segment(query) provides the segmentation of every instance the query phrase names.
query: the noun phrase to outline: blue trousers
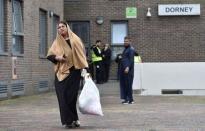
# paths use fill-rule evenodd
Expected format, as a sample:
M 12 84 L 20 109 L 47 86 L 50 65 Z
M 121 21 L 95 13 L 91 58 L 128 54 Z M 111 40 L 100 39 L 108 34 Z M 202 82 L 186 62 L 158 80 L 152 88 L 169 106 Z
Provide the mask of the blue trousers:
M 120 75 L 120 89 L 121 99 L 124 99 L 126 101 L 133 101 L 133 92 L 132 87 L 133 79 L 133 75 L 129 74 L 130 73 L 126 74 L 123 72 L 121 72 Z

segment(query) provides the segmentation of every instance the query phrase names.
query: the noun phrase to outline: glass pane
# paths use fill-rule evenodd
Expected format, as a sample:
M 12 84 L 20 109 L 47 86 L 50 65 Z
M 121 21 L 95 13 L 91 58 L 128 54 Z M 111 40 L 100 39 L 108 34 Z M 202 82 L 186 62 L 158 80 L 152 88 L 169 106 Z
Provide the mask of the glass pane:
M 0 33 L 3 32 L 3 23 L 4 13 L 3 0 L 0 0 Z
M 21 33 L 23 32 L 22 27 L 22 20 L 20 19 L 21 15 L 17 15 L 17 13 L 14 17 L 15 21 L 15 26 L 16 24 L 15 28 L 16 26 L 15 30 L 16 32 Z
M 3 36 L 0 32 L 0 52 L 4 50 L 4 45 Z
M 39 28 L 40 32 L 40 42 L 39 51 L 40 55 L 45 56 L 46 54 L 47 39 L 47 32 L 46 34 L 47 30 L 47 24 L 46 26 L 47 20 L 47 16 L 45 11 L 40 10 L 40 19 L 39 23 L 40 21 L 39 26 L 40 30 Z
M 123 45 L 124 41 L 124 37 L 127 36 L 127 23 L 113 23 L 112 26 L 112 44 L 115 45 Z
M 89 24 L 86 22 L 78 22 L 74 23 L 73 21 L 72 26 L 72 28 L 73 32 L 77 34 L 81 39 L 83 42 L 86 48 L 87 47 L 89 46 Z
M 90 33 L 89 26 L 89 22 L 71 22 L 69 23 L 71 28 L 73 32 L 77 34 L 81 39 L 85 47 L 86 52 L 86 56 L 88 56 L 90 53 L 89 54 L 90 50 L 90 35 L 89 37 Z
M 22 14 L 22 10 L 21 3 L 19 1 L 15 0 L 12 2 L 14 2 L 13 5 L 14 6 L 13 9 L 14 9 L 13 12 L 13 23 L 14 21 L 13 26 L 14 24 L 13 28 L 15 32 L 22 33 L 23 31 L 23 23 Z
M 88 36 L 87 32 L 88 34 L 88 26 L 85 24 L 83 24 L 82 27 L 81 36 L 82 38 L 80 39 L 82 39 L 84 43 L 88 43 L 89 41 Z
M 15 53 L 22 54 L 23 52 L 23 37 L 21 36 L 14 35 L 12 39 L 12 52 Z
M 13 52 L 17 52 L 17 41 L 15 37 L 15 35 L 12 39 L 12 47 L 13 51 L 12 49 Z
M 3 30 L 4 26 L 4 20 L 3 22 L 4 18 L 4 6 L 3 1 L 5 0 L 0 0 L 0 52 L 4 50 L 4 39 L 3 41 L 4 35 L 4 28 Z
M 112 49 L 112 55 L 111 59 L 114 60 L 115 60 L 118 54 L 122 54 L 123 50 L 124 50 L 124 46 L 121 46 L 117 47 L 111 47 Z

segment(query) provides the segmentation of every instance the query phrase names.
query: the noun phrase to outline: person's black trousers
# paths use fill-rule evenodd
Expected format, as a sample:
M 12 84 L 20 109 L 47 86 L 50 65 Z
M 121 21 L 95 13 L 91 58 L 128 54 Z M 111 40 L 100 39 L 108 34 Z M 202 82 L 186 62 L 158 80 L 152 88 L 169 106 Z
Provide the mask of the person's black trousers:
M 96 75 L 96 83 L 98 84 L 102 83 L 103 78 L 102 75 L 103 77 L 102 70 L 102 62 L 100 61 L 98 61 L 94 63 L 96 71 L 95 73 Z
M 68 125 L 72 123 L 74 121 L 78 120 L 78 116 L 77 112 L 76 105 L 78 94 L 80 80 L 81 76 L 80 74 L 80 70 L 74 70 L 70 72 L 69 76 L 68 76 L 62 81 L 58 81 L 57 76 L 55 79 L 55 87 L 58 100 L 60 113 L 61 119 L 62 126 L 63 125 L 68 124 Z

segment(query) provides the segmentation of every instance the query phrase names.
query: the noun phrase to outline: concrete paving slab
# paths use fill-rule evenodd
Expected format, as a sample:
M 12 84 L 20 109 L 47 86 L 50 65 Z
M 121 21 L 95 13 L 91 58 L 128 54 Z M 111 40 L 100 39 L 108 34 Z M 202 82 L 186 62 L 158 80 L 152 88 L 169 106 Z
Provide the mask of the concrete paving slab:
M 80 131 L 139 131 L 205 131 L 205 96 L 140 96 L 134 93 L 135 104 L 129 105 L 122 105 L 119 96 L 119 87 L 117 81 L 110 81 L 108 83 L 97 85 L 100 91 L 101 97 L 102 106 L 104 114 L 104 117 L 88 115 L 82 115 L 79 111 L 79 116 L 81 123 L 81 127 L 77 129 L 69 129 L 69 130 Z M 46 93 L 32 96 L 28 96 L 12 99 L 0 101 L 0 131 L 61 131 L 68 130 L 63 127 L 61 126 L 58 105 L 56 97 L 55 92 Z

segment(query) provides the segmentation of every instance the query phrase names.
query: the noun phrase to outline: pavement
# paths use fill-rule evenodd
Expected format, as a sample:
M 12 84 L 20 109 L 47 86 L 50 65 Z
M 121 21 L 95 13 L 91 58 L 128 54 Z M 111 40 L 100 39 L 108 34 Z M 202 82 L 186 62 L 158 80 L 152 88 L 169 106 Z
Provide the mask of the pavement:
M 99 89 L 101 97 L 101 102 L 103 110 L 104 116 L 83 115 L 79 111 L 79 116 L 81 123 L 81 127 L 76 129 L 66 129 L 61 125 L 59 113 L 58 105 L 56 97 L 55 92 L 51 92 L 30 96 L 25 96 L 18 98 L 0 101 L 0 131 L 62 131 L 66 130 L 81 131 L 205 131 L 205 96 L 185 96 L 181 95 L 177 96 L 141 96 L 137 94 L 134 94 L 135 104 L 123 105 L 122 106 L 121 101 L 119 98 L 119 85 L 117 81 L 109 81 L 108 83 L 97 85 Z

